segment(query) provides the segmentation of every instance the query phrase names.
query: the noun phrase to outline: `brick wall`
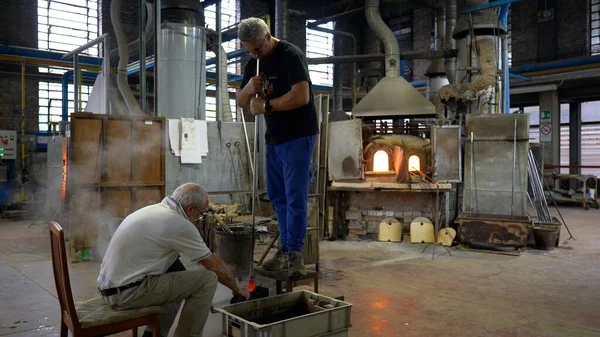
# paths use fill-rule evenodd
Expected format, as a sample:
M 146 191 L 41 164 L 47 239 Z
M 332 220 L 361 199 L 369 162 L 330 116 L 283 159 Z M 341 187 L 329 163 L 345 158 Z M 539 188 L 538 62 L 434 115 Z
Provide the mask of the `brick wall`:
M 358 237 L 363 238 L 376 238 L 379 231 L 379 225 L 385 218 L 393 218 L 397 219 L 402 223 L 403 233 L 409 233 L 410 229 L 410 224 L 416 217 L 426 217 L 432 220 L 434 211 L 435 197 L 432 193 L 399 193 L 370 192 L 366 193 L 349 193 L 347 203 L 350 207 L 345 213 L 345 219 L 349 221 L 350 237 L 354 238 Z
M 32 48 L 37 48 L 37 0 L 3 0 L 0 15 L 0 43 Z M 21 67 L 18 65 L 0 64 L 0 71 L 5 72 L 0 75 L 0 127 L 11 129 L 20 129 L 22 119 L 21 110 Z M 37 130 L 38 112 L 38 89 L 37 68 L 28 66 L 26 70 L 26 79 L 25 84 L 26 92 L 25 113 L 27 130 Z
M 558 41 L 559 49 L 559 58 L 569 58 L 587 55 L 590 47 L 590 20 L 588 0 L 563 0 L 557 2 Z
M 545 8 L 545 2 L 527 1 L 520 1 L 512 4 L 511 14 L 512 18 L 512 42 L 513 66 L 531 63 L 582 56 L 588 54 L 589 44 L 589 13 L 588 0 L 557 0 L 548 2 L 548 8 L 555 8 L 555 21 L 537 23 L 536 12 Z

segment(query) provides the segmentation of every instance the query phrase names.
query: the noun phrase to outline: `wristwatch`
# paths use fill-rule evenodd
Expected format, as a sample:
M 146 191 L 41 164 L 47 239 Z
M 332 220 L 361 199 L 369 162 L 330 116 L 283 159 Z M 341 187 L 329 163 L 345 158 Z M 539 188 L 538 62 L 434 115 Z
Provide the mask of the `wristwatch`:
M 270 114 L 272 112 L 272 108 L 270 104 L 270 99 L 267 98 L 264 103 L 264 109 L 266 114 Z

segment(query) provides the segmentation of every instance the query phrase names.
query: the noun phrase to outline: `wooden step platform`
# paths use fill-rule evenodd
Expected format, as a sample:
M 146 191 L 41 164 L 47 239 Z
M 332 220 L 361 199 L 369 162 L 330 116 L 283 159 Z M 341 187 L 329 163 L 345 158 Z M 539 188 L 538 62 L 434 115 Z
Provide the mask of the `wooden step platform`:
M 257 275 L 263 276 L 272 279 L 276 280 L 276 296 L 283 293 L 282 288 L 283 282 L 285 282 L 286 288 L 286 292 L 288 293 L 293 291 L 293 285 L 294 281 L 313 279 L 314 287 L 314 292 L 318 294 L 318 284 L 319 272 L 312 270 L 306 270 L 306 275 L 298 277 L 291 278 L 289 274 L 287 269 L 282 270 L 278 271 L 268 271 L 259 266 L 254 269 Z

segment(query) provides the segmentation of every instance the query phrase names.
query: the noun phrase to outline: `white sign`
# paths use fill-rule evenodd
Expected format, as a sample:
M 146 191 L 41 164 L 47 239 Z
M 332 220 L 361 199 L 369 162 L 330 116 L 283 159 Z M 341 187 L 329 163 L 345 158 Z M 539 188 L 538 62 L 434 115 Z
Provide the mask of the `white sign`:
M 550 124 L 540 124 L 540 142 L 551 142 L 552 140 L 552 128 Z

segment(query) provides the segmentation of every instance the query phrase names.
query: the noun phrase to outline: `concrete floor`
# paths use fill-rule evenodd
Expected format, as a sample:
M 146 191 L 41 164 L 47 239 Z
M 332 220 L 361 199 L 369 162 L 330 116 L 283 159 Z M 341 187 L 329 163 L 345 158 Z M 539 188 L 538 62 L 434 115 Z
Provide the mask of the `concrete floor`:
M 422 254 L 423 245 L 411 245 L 406 237 L 404 243 L 396 244 L 372 242 L 323 242 L 321 246 L 322 273 L 321 290 L 345 294 L 347 302 L 353 303 L 350 336 L 600 336 L 600 210 L 583 211 L 577 208 L 562 208 L 563 214 L 577 240 L 568 241 L 565 230 L 561 239 L 562 247 L 550 252 L 527 250 L 522 256 L 518 257 L 452 250 L 452 257 L 442 249 L 436 249 L 436 259 L 432 261 L 432 247 Z M 1 221 L 0 229 L 0 336 L 58 336 L 59 310 L 50 262 L 48 233 L 43 225 L 28 228 L 29 222 Z M 71 281 L 75 300 L 80 301 L 97 296 L 95 284 L 99 265 L 93 262 L 75 263 L 70 266 Z

